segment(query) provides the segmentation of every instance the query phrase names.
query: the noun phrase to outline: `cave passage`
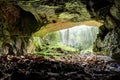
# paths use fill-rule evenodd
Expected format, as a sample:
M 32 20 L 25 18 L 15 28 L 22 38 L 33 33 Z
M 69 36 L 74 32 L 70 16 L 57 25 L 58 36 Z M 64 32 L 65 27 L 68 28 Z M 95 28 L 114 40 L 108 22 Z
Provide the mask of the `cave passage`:
M 18 1 L 14 0 L 0 0 L 0 80 L 120 80 L 120 22 L 120 0 L 23 0 Z M 91 27 L 86 27 L 86 25 L 90 25 Z M 93 25 L 100 27 L 92 27 Z M 80 24 L 85 23 L 84 25 Z M 81 27 L 77 26 L 81 25 Z
M 93 47 L 93 44 L 97 36 L 99 27 L 83 25 L 79 25 L 81 26 L 77 26 L 70 28 L 61 30 L 49 33 L 45 35 L 41 38 L 42 37 L 33 37 L 29 39 L 29 45 L 27 48 L 27 54 L 16 56 L 18 55 L 7 54 L 1 55 L 0 58 L 0 79 L 5 80 L 42 80 L 40 79 L 47 80 L 91 80 L 95 79 L 104 80 L 110 80 L 114 79 L 119 80 L 120 78 L 120 64 L 119 64 L 113 59 L 109 56 L 105 56 L 92 51 Z

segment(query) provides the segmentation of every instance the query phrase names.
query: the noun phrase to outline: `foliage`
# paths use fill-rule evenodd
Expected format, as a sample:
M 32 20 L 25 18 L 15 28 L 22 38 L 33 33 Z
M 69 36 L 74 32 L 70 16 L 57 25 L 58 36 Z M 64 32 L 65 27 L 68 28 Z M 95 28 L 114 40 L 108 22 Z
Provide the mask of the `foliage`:
M 41 50 L 36 52 L 36 54 L 40 55 L 41 54 L 46 55 L 50 55 L 55 56 L 55 55 L 59 56 L 64 55 L 67 53 L 67 54 L 72 53 L 76 53 L 76 49 L 72 48 L 68 46 L 66 46 L 61 43 L 53 43 L 49 45 L 43 44 L 43 47 L 42 45 Z
M 62 49 L 67 51 L 71 51 L 75 52 L 76 50 L 76 49 L 69 46 L 67 46 L 62 43 L 56 43 L 58 44 L 54 44 L 52 45 L 54 49 L 56 47 L 57 48 L 58 47 Z
M 44 39 L 46 39 L 50 42 L 58 42 L 60 40 L 60 36 L 59 36 L 58 32 L 54 32 L 50 33 L 45 36 L 44 35 Z
M 30 44 L 28 48 L 29 49 L 28 52 L 38 54 L 36 55 L 40 55 L 51 56 L 49 55 L 55 56 L 59 56 L 67 54 L 66 53 L 70 54 L 68 53 L 76 53 L 76 49 L 72 48 L 68 46 L 63 45 L 62 43 L 58 43 L 59 40 L 61 40 L 57 38 L 59 38 L 58 33 L 54 32 L 55 33 L 52 33 L 43 38 L 37 37 L 32 37 L 30 40 Z M 31 51 L 32 51 L 34 52 L 30 52 Z M 33 50 L 34 48 L 34 51 Z

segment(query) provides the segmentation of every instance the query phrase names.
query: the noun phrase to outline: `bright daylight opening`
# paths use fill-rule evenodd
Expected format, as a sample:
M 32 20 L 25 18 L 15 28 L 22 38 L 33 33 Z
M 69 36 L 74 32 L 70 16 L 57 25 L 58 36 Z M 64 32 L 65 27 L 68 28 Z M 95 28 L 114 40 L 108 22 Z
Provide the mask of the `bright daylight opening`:
M 47 59 L 52 60 L 50 59 L 54 60 L 65 61 L 67 60 L 68 61 L 79 62 L 76 60 L 79 60 L 81 58 L 84 60 L 90 59 L 95 60 L 96 55 L 94 54 L 93 50 L 93 46 L 95 41 L 97 37 L 99 27 L 97 26 L 81 25 L 77 25 L 79 26 L 76 26 L 69 28 L 64 29 L 56 31 L 50 32 L 42 37 L 32 37 L 32 39 L 30 39 L 30 44 L 27 49 L 28 49 L 28 53 L 34 53 L 38 55 L 44 56 Z
M 49 33 L 44 37 L 44 40 L 48 40 L 46 41 L 51 45 L 55 47 L 55 46 L 59 48 L 61 48 L 61 50 L 75 51 L 76 52 L 79 54 L 85 54 L 83 53 L 94 52 L 92 51 L 93 47 L 93 44 L 97 36 L 98 32 L 98 27 L 94 26 L 82 25 L 78 26 L 75 26 L 71 28 L 61 30 Z

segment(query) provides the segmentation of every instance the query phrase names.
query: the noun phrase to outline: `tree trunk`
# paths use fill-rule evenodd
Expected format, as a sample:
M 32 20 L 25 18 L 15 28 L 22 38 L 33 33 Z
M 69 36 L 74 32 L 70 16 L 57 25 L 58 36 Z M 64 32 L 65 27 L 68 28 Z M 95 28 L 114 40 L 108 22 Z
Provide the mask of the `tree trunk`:
M 67 33 L 66 37 L 67 41 L 66 39 L 67 43 L 66 43 L 68 47 L 69 43 L 69 29 L 67 29 L 67 32 L 66 35 Z

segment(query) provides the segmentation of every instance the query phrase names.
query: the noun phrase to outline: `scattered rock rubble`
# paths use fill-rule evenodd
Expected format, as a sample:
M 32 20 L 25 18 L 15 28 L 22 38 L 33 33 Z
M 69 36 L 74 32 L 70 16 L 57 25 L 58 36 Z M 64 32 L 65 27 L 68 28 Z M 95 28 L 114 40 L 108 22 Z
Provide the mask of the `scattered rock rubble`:
M 118 64 L 113 60 L 109 57 L 105 56 L 91 56 L 86 55 L 82 56 L 78 55 L 77 57 L 80 59 L 74 62 L 73 60 L 72 60 L 74 56 L 70 57 L 72 61 L 62 60 L 64 61 L 49 59 L 49 60 L 44 58 L 44 56 L 27 55 L 23 56 L 17 56 L 3 55 L 5 56 L 0 56 L 0 80 L 120 80 L 120 65 Z

